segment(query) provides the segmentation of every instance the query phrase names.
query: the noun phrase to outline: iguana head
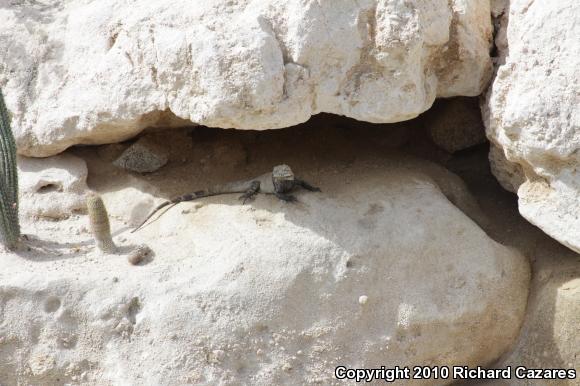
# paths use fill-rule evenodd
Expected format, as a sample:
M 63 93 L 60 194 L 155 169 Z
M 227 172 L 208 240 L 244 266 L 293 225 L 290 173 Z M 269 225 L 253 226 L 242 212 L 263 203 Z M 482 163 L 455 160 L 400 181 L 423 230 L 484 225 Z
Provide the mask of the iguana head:
M 294 179 L 294 174 L 291 169 L 288 165 L 282 164 L 283 165 L 278 165 L 273 168 L 272 176 L 273 176 L 274 181 L 293 181 Z

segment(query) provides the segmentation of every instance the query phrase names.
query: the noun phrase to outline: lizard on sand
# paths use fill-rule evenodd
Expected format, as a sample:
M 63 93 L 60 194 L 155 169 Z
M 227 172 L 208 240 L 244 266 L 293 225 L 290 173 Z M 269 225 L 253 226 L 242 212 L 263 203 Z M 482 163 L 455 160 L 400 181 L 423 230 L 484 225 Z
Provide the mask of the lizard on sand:
M 288 193 L 298 187 L 311 191 L 320 191 L 320 189 L 311 185 L 305 181 L 295 177 L 294 174 L 289 166 L 282 164 L 274 167 L 273 171 L 252 179 L 233 182 L 222 185 L 217 185 L 205 190 L 198 191 L 180 196 L 165 202 L 156 207 L 139 226 L 132 231 L 132 233 L 138 230 L 156 213 L 161 209 L 169 205 L 174 206 L 181 202 L 190 201 L 200 198 L 218 195 L 236 193 L 243 193 L 239 198 L 243 203 L 254 198 L 257 193 L 269 194 L 273 194 L 281 200 L 287 202 L 293 202 L 297 199 Z

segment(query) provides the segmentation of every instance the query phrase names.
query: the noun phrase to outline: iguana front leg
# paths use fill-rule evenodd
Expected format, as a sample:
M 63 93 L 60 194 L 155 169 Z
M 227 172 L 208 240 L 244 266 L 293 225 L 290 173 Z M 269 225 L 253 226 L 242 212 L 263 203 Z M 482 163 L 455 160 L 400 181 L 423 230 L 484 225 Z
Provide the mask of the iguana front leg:
M 296 202 L 297 200 L 297 198 L 295 196 L 279 192 L 275 192 L 276 197 L 283 201 L 288 202 Z
M 260 181 L 252 181 L 250 187 L 244 192 L 245 193 L 238 198 L 243 201 L 241 203 L 245 204 L 247 200 L 252 200 L 255 196 L 260 190 Z
M 318 192 L 322 191 L 321 190 L 320 188 L 316 187 L 315 187 L 311 185 L 305 181 L 300 179 L 296 179 L 295 182 L 296 185 L 301 187 L 309 191 Z

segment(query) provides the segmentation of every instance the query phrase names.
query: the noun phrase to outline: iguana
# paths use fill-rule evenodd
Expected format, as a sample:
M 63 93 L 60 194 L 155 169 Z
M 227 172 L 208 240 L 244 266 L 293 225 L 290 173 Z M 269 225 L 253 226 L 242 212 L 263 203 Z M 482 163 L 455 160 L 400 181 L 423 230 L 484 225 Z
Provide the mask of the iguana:
M 267 173 L 252 179 L 238 181 L 220 185 L 213 186 L 206 190 L 197 191 L 193 193 L 183 195 L 161 204 L 154 209 L 139 226 L 132 231 L 132 233 L 138 230 L 156 213 L 161 209 L 169 205 L 174 206 L 181 202 L 190 201 L 200 198 L 218 195 L 236 193 L 243 193 L 239 198 L 245 204 L 247 200 L 252 200 L 257 193 L 273 194 L 281 200 L 287 202 L 292 202 L 296 201 L 296 197 L 287 193 L 298 187 L 311 191 L 320 191 L 320 189 L 311 185 L 305 181 L 295 177 L 291 169 L 288 165 L 282 164 L 274 167 L 272 172 Z

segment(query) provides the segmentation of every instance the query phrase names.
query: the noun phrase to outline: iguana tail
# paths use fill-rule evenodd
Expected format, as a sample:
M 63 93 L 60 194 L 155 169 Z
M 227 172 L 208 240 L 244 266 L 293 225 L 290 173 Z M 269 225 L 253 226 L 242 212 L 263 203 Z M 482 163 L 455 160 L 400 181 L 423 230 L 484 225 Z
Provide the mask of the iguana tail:
M 133 233 L 142 228 L 152 216 L 156 214 L 159 210 L 169 205 L 174 206 L 181 202 L 187 201 L 191 201 L 199 198 L 212 196 L 218 194 L 212 191 L 213 189 L 204 191 L 199 191 L 192 193 L 186 194 L 175 198 L 169 201 L 163 203 L 156 207 L 145 219 L 141 224 L 134 229 L 131 233 Z

